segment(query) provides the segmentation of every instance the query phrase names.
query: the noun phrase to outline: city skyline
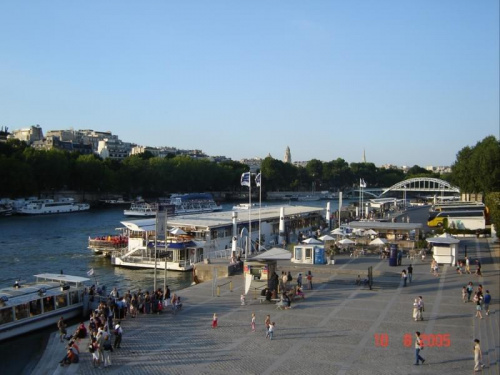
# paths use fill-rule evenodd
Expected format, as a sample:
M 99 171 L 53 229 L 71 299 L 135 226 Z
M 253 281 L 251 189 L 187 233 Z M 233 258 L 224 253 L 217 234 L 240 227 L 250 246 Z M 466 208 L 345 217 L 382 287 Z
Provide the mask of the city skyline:
M 499 135 L 499 3 L 493 0 L 478 2 L 459 1 L 415 2 L 389 0 L 381 3 L 355 3 L 344 1 L 305 3 L 296 1 L 236 3 L 222 1 L 200 2 L 105 2 L 89 1 L 82 5 L 56 1 L 44 4 L 33 1 L 4 3 L 0 5 L 0 38 L 4 52 L 0 67 L 0 125 L 16 129 L 39 123 L 46 130 L 74 128 L 110 131 L 125 141 L 147 146 L 171 146 L 182 149 L 199 149 L 210 155 L 223 155 L 235 160 L 271 156 L 281 160 L 286 146 L 290 147 L 293 161 L 316 159 L 327 161 L 343 158 L 348 162 L 361 162 L 365 149 L 367 161 L 379 165 L 452 165 L 458 151 L 467 146 L 473 146 L 487 135 Z

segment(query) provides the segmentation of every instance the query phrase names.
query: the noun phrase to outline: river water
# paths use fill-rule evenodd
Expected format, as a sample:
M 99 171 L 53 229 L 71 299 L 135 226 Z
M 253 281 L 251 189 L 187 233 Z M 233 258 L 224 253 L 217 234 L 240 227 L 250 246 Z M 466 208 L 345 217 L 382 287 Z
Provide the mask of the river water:
M 40 273 L 62 273 L 86 277 L 87 270 L 94 269 L 93 281 L 105 286 L 109 292 L 115 285 L 121 293 L 127 290 L 153 290 L 153 270 L 126 269 L 112 266 L 109 258 L 97 256 L 87 248 L 89 236 L 92 237 L 116 233 L 115 228 L 121 227 L 120 221 L 131 219 L 123 216 L 123 206 L 103 209 L 92 209 L 86 212 L 43 216 L 22 216 L 0 217 L 0 285 L 8 286 L 19 280 L 27 282 L 34 281 L 33 275 Z M 23 373 L 38 358 L 50 333 L 56 330 L 55 326 L 48 329 L 0 343 L 0 362 L 5 373 Z M 189 286 L 192 281 L 192 274 L 188 272 L 177 272 L 169 271 L 167 275 L 167 284 L 173 292 Z M 326 201 L 315 201 L 313 202 L 303 202 L 303 205 L 326 208 Z M 160 288 L 163 284 L 163 271 L 159 271 L 157 284 Z M 224 210 L 231 210 L 233 203 L 223 204 Z M 332 213 L 336 210 L 338 204 L 331 202 Z M 267 205 L 281 204 L 277 202 L 266 202 Z

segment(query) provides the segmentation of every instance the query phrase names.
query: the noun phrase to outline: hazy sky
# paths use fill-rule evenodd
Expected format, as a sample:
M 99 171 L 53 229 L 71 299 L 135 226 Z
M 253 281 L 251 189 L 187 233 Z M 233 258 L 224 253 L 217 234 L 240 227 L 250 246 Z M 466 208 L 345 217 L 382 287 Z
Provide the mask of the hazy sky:
M 0 4 L 0 125 L 14 130 L 39 123 L 44 131 L 69 128 L 113 131 L 123 140 L 149 146 L 171 146 L 184 149 L 201 149 L 210 155 L 224 155 L 233 159 L 271 156 L 282 160 L 286 147 L 290 147 L 293 161 L 316 159 L 328 161 L 341 157 L 350 162 L 360 162 L 365 148 L 367 160 L 379 165 L 386 163 L 401 165 L 451 165 L 461 147 L 475 144 L 489 134 L 499 135 L 499 0 L 493 0 L 360 0 L 260 1 L 256 0 L 144 1 L 29 1 L 4 0 Z

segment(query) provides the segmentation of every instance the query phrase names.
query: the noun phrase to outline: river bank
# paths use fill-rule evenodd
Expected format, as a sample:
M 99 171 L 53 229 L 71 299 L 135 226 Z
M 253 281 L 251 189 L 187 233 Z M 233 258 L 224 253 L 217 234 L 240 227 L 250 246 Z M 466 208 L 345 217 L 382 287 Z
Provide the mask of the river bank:
M 251 295 L 247 295 L 246 304 L 241 306 L 240 299 L 245 280 L 239 275 L 220 280 L 216 283 L 222 286 L 220 296 L 213 294 L 212 283 L 202 283 L 181 291 L 184 307 L 176 316 L 168 312 L 158 315 L 141 315 L 137 318 L 121 321 L 124 332 L 121 348 L 111 354 L 112 366 L 106 369 L 106 373 L 123 375 L 163 373 L 176 374 L 271 374 L 277 371 L 292 374 L 400 374 L 414 372 L 413 332 L 418 330 L 430 337 L 447 337 L 447 344 L 438 345 L 436 339 L 428 342 L 424 355 L 427 363 L 419 369 L 420 373 L 452 375 L 469 373 L 473 367 L 472 340 L 480 337 L 485 361 L 491 373 L 498 373 L 499 314 L 498 298 L 494 298 L 489 315 L 483 320 L 474 319 L 475 305 L 462 303 L 460 296 L 461 286 L 472 278 L 475 283 L 480 283 L 495 296 L 499 295 L 499 266 L 488 239 L 469 238 L 460 243 L 460 253 L 467 247 L 483 264 L 483 275 L 478 279 L 473 275 L 458 275 L 452 267 L 444 266 L 438 278 L 429 273 L 429 261 L 413 260 L 413 282 L 405 288 L 400 281 L 400 269 L 410 264 L 410 260 L 404 257 L 402 267 L 391 267 L 388 261 L 374 256 L 355 258 L 339 256 L 335 265 L 298 265 L 285 261 L 278 261 L 278 273 L 291 271 L 295 280 L 298 272 L 312 271 L 314 290 L 305 290 L 306 299 L 294 302 L 291 310 L 277 310 L 273 303 L 261 303 Z M 62 369 L 57 363 L 64 354 L 64 348 L 56 344 L 32 374 L 98 374 L 104 370 L 91 367 L 91 354 L 82 349 L 79 363 Z M 355 284 L 356 273 L 365 272 L 370 265 L 377 272 L 373 290 Z M 421 294 L 426 301 L 424 321 L 415 322 L 411 315 L 412 299 Z M 265 339 L 263 322 L 267 314 L 277 323 L 273 341 Z M 253 333 L 250 326 L 252 312 L 256 314 L 257 330 Z M 218 315 L 218 328 L 210 328 L 214 312 Z M 233 282 L 233 291 L 228 290 L 227 281 Z

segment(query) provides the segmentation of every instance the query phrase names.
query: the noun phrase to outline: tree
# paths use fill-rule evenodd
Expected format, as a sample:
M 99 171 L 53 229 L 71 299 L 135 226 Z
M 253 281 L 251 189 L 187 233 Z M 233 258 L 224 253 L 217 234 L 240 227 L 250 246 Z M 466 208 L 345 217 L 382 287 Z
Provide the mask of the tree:
M 453 183 L 460 187 L 461 191 L 467 193 L 481 193 L 484 195 L 490 192 L 500 191 L 500 142 L 493 136 L 488 136 L 478 143 L 472 148 L 468 146 L 464 148 L 457 153 L 457 158 L 452 167 L 452 172 L 451 179 Z

